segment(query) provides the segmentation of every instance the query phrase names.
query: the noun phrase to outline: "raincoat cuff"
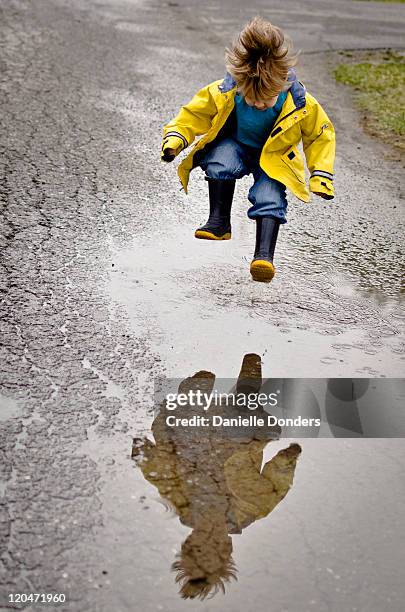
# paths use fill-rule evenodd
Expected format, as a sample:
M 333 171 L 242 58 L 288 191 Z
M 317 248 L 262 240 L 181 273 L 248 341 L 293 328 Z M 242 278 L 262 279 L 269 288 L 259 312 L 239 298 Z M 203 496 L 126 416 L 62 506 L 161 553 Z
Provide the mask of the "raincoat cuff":
M 311 192 L 315 192 L 325 194 L 325 199 L 334 199 L 334 191 L 333 180 L 324 176 L 311 176 L 309 183 L 310 189 Z
M 165 146 L 166 142 L 169 138 L 171 142 L 176 142 L 179 146 L 179 141 L 181 141 L 181 150 L 188 147 L 188 142 L 184 136 L 179 132 L 174 131 L 170 131 L 166 133 L 165 133 L 163 137 L 163 146 Z

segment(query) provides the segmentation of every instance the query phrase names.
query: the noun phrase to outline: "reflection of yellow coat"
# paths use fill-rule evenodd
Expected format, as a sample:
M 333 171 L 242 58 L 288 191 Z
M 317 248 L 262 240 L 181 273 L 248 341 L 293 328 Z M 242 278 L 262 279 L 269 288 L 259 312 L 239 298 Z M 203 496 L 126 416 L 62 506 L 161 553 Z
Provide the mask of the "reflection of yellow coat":
M 301 450 L 298 444 L 292 444 L 287 448 L 282 450 L 262 467 L 263 451 L 268 441 L 233 442 L 214 435 L 195 447 L 177 446 L 165 436 L 170 435 L 159 422 L 155 428 L 154 434 L 157 439 L 155 445 L 146 438 L 133 454 L 134 457 L 140 453 L 138 461 L 145 478 L 158 489 L 160 495 L 172 505 L 184 525 L 195 527 L 199 515 L 214 518 L 218 523 L 222 516 L 225 520 L 228 533 L 239 533 L 251 523 L 268 515 L 286 495 L 292 485 L 297 460 Z M 211 455 L 206 454 L 211 449 Z
M 308 202 L 310 198 L 305 179 L 304 162 L 297 146 L 302 141 L 308 168 L 311 174 L 309 185 L 311 191 L 324 193 L 327 199 L 333 198 L 333 169 L 335 153 L 335 133 L 332 123 L 321 106 L 314 97 L 310 95 L 292 72 L 292 83 L 279 117 L 263 147 L 260 159 L 260 165 L 267 175 L 286 185 L 299 199 Z M 193 168 L 193 156 L 215 139 L 230 117 L 234 106 L 234 97 L 237 90 L 235 81 L 228 74 L 224 80 L 215 81 L 199 91 L 188 104 L 184 105 L 177 116 L 164 127 L 164 136 L 178 136 L 182 139 L 184 148 L 190 145 L 197 136 L 202 136 L 190 153 L 179 165 L 178 172 L 183 187 L 186 193 L 190 172 Z

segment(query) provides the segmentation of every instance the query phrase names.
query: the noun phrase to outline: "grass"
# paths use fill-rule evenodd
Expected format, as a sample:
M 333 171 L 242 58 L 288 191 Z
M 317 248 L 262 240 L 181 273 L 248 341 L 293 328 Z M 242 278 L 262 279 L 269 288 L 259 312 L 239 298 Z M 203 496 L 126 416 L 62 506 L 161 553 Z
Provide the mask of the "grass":
M 367 60 L 360 63 L 353 63 L 356 59 L 356 54 L 352 52 L 342 53 L 345 57 L 345 62 L 338 65 L 334 70 L 334 74 L 337 81 L 354 88 L 357 105 L 364 111 L 365 126 L 373 133 L 391 142 L 402 149 L 405 149 L 405 57 L 399 53 L 388 50 L 383 52 L 367 52 Z

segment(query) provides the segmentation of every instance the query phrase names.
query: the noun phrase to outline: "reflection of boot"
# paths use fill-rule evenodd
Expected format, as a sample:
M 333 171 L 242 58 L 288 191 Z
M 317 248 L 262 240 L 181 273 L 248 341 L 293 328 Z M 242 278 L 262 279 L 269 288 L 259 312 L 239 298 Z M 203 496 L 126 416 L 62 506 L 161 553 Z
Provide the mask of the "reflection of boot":
M 235 186 L 235 180 L 230 179 L 226 180 L 208 179 L 209 191 L 210 209 L 209 218 L 206 224 L 196 230 L 195 235 L 196 238 L 212 240 L 229 240 L 231 237 L 231 224 L 230 219 L 232 202 Z
M 241 368 L 236 385 L 236 394 L 249 394 L 258 393 L 262 385 L 262 378 L 261 359 L 259 355 L 251 353 L 244 356 Z
M 260 217 L 256 219 L 256 243 L 254 257 L 251 263 L 250 270 L 253 280 L 264 282 L 270 282 L 275 274 L 275 269 L 273 264 L 273 260 L 280 222 L 279 220 L 271 217 Z

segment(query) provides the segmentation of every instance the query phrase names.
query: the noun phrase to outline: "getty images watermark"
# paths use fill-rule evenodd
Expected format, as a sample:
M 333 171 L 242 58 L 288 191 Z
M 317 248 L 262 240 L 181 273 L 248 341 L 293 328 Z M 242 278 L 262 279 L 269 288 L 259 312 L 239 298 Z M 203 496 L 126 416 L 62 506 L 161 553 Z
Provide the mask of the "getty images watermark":
M 193 414 L 189 416 L 177 416 L 173 414 L 166 416 L 166 424 L 171 427 L 175 426 L 190 427 L 207 427 L 211 426 L 218 427 L 233 427 L 294 426 L 307 427 L 320 426 L 321 418 L 303 418 L 299 416 L 295 418 L 281 418 L 271 414 L 261 414 L 265 408 L 277 408 L 280 390 L 270 393 L 228 393 L 215 390 L 209 393 L 197 389 L 181 393 L 167 393 L 165 407 L 169 412 L 181 408 L 200 409 L 207 414 Z M 249 411 L 260 411 L 260 414 L 232 415 L 229 410 L 223 414 L 218 414 L 219 410 L 226 408 L 234 410 L 240 408 Z M 210 415 L 213 409 L 217 412 Z
M 343 379 L 268 379 L 257 388 L 256 381 L 245 381 L 243 391 L 236 388 L 234 380 L 215 379 L 215 387 L 205 379 L 192 381 L 192 388 L 187 388 L 183 381 L 168 379 L 160 383 L 159 392 L 155 393 L 155 405 L 159 405 L 159 414 L 167 427 L 185 430 L 213 428 L 228 435 L 245 435 L 249 431 L 251 436 L 261 430 L 261 436 L 278 437 L 405 437 L 405 388 L 404 379 Z

